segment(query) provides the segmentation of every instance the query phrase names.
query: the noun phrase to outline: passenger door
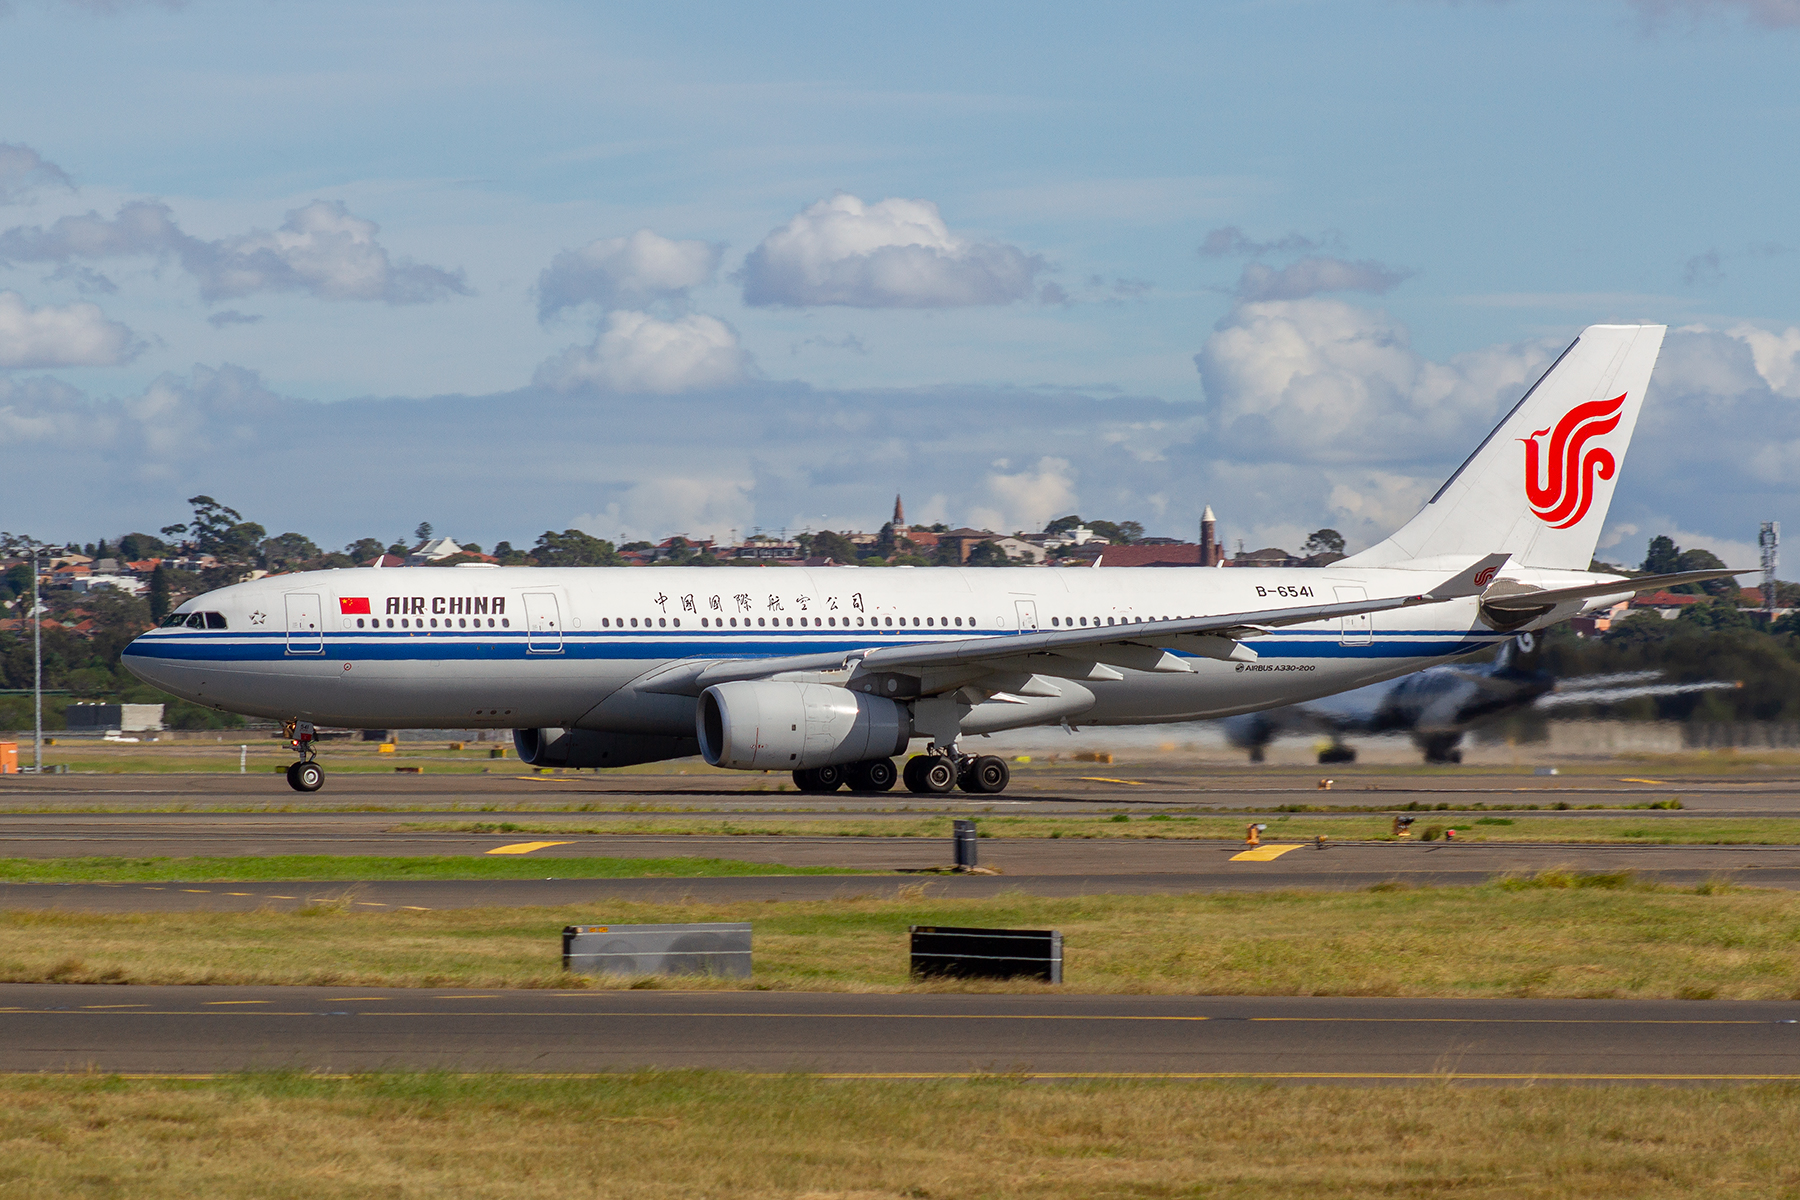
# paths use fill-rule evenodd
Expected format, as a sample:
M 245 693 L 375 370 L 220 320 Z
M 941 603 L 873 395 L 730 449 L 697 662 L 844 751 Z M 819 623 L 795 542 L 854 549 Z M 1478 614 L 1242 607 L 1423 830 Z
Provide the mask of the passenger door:
M 528 635 L 528 653 L 561 653 L 563 649 L 562 621 L 557 598 L 552 592 L 524 593 Z
M 320 595 L 311 593 L 291 593 L 285 595 L 287 653 L 291 655 L 324 653 Z
M 1015 605 L 1018 623 L 1018 630 L 1022 633 L 1038 632 L 1039 626 L 1035 600 L 1015 600 Z
M 1346 646 L 1367 646 L 1372 644 L 1372 614 L 1340 617 L 1340 644 Z M 1365 589 L 1355 586 L 1339 586 L 1334 589 L 1337 602 L 1342 603 L 1360 602 L 1367 599 Z

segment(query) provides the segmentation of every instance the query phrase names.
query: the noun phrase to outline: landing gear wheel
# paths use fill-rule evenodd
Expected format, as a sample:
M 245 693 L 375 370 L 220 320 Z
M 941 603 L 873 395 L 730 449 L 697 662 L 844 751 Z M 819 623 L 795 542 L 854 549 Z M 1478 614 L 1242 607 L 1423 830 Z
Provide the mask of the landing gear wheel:
M 961 774 L 960 785 L 965 792 L 976 794 L 996 794 L 1004 791 L 1010 780 L 1010 768 L 1004 760 L 996 756 L 987 755 L 974 758 Z
M 828 793 L 836 790 L 845 782 L 845 768 L 837 764 L 823 767 L 794 771 L 793 777 L 797 787 L 803 792 L 816 793 Z
M 904 778 L 908 790 L 920 794 L 945 794 L 953 790 L 957 783 L 958 773 L 956 765 L 950 758 L 939 755 L 918 755 L 909 760 L 904 769 Z
M 855 792 L 884 792 L 892 789 L 899 775 L 890 759 L 880 758 L 852 765 L 846 772 L 849 789 Z
M 322 786 L 326 775 L 318 763 L 311 761 L 303 761 L 292 764 L 287 770 L 286 774 L 289 785 L 295 790 L 303 792 L 317 792 Z
M 1323 765 L 1354 763 L 1358 754 L 1354 748 L 1340 744 L 1335 744 L 1320 751 L 1318 755 L 1318 762 Z

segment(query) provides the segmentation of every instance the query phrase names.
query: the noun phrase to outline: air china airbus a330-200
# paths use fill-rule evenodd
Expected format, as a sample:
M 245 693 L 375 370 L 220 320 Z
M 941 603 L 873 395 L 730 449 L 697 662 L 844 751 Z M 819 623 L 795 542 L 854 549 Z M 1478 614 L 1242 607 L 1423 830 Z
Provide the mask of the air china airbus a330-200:
M 1625 579 L 1588 570 L 1666 327 L 1588 327 L 1408 524 L 1380 544 L 1323 569 L 1259 570 L 725 568 L 693 571 L 597 568 L 352 569 L 273 576 L 195 597 L 125 650 L 124 663 L 140 678 L 199 705 L 283 721 L 299 757 L 287 774 L 293 788 L 313 792 L 325 779 L 313 749 L 314 727 L 511 728 L 524 763 L 573 768 L 614 767 L 694 755 L 719 768 L 792 771 L 802 790 L 889 790 L 899 776 L 913 792 L 1001 792 L 1010 772 L 1001 757 L 965 753 L 964 736 L 1045 724 L 1122 725 L 1223 717 L 1322 697 L 1478 652 L 1522 630 L 1535 630 L 1639 592 L 1724 576 L 1719 570 Z M 897 773 L 894 762 L 918 738 L 929 744 Z

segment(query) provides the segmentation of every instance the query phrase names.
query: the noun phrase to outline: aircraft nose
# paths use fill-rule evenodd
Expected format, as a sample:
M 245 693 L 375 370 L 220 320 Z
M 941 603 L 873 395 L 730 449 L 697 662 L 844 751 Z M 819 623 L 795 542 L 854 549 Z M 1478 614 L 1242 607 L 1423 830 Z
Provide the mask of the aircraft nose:
M 141 680 L 164 690 L 173 691 L 170 669 L 165 660 L 156 653 L 156 643 L 153 635 L 144 633 L 125 646 L 121 654 L 121 661 L 128 671 Z

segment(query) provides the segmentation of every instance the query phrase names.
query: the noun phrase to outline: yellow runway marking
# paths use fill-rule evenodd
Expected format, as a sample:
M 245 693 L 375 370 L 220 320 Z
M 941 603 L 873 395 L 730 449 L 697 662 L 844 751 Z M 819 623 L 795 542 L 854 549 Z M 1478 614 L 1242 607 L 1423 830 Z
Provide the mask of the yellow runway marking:
M 92 1010 L 110 1010 L 119 1009 L 142 1008 L 149 1006 L 146 1004 L 124 1004 L 120 1005 L 93 1005 L 81 1006 L 85 1009 Z
M 277 895 L 272 894 L 266 897 L 267 898 L 290 900 L 298 899 L 294 896 L 282 895 Z
M 180 889 L 184 892 L 192 894 L 210 894 L 210 890 L 206 889 Z
M 254 894 L 246 893 L 229 892 L 223 894 L 225 895 L 239 897 L 247 897 Z
M 504 845 L 491 849 L 485 853 L 489 855 L 518 855 L 527 854 L 537 850 L 549 847 L 570 844 L 565 841 L 536 841 Z
M 1644 778 L 1621 778 L 1619 782 L 1644 784 L 1661 785 L 1666 781 Z
M 536 782 L 583 782 L 577 777 L 556 777 L 534 776 L 516 776 L 515 779 L 520 780 Z
M 1079 781 L 1102 782 L 1135 786 L 1147 786 L 1146 782 L 1129 780 L 1100 777 L 1077 777 Z
M 209 1005 L 243 1005 L 266 1004 L 271 1002 L 266 1000 L 226 1000 L 222 1001 L 204 1002 Z
M 403 909 L 414 911 L 430 911 L 432 910 L 426 907 L 405 905 L 407 906 L 397 906 Z
M 1271 861 L 1290 851 L 1300 848 L 1300 844 L 1282 844 L 1256 847 L 1233 855 L 1229 861 L 1253 861 L 1260 862 Z

